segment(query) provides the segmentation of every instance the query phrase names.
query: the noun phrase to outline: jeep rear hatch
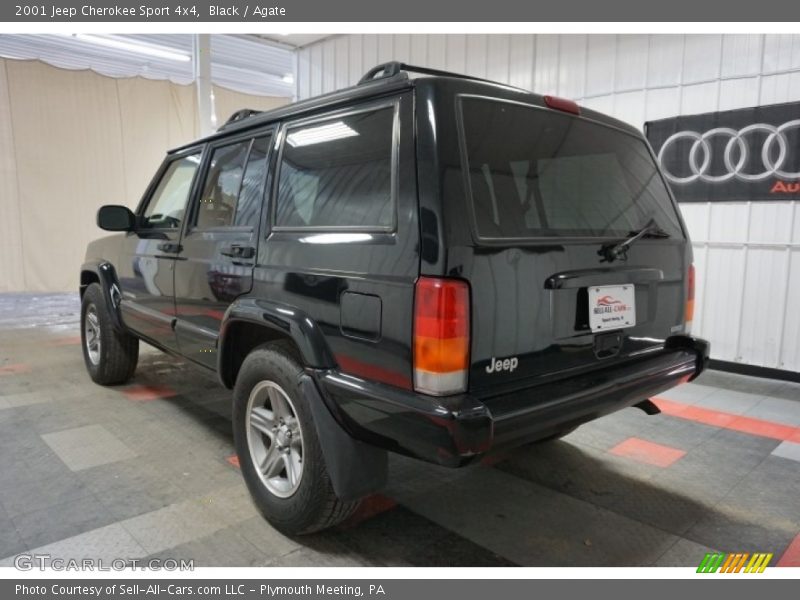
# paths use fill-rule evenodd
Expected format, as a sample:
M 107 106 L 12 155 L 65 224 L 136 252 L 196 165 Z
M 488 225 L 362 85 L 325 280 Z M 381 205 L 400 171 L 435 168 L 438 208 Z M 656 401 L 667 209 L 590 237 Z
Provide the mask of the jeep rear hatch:
M 482 97 L 460 96 L 460 145 L 475 246 L 466 264 L 460 265 L 462 276 L 471 283 L 472 325 L 470 388 L 476 390 L 518 386 L 524 380 L 562 378 L 662 348 L 664 339 L 683 330 L 687 290 L 684 282 L 691 255 L 679 216 L 647 144 L 640 135 L 562 109 Z

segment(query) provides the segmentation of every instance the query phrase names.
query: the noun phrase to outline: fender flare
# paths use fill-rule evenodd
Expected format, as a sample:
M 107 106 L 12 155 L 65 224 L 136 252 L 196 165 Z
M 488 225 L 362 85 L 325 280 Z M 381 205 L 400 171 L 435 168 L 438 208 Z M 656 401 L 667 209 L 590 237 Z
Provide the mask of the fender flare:
M 114 267 L 110 262 L 103 260 L 84 263 L 81 268 L 81 275 L 86 272 L 90 272 L 97 276 L 101 288 L 111 316 L 113 326 L 119 333 L 127 333 L 127 330 L 123 323 L 120 312 L 120 305 L 121 293 L 118 278 Z M 81 283 L 80 290 L 81 298 L 85 289 L 88 285 Z
M 291 339 L 296 346 L 306 367 L 315 368 L 333 368 L 336 364 L 320 326 L 303 312 L 293 307 L 283 305 L 258 298 L 244 297 L 236 300 L 229 306 L 223 318 L 219 334 L 218 353 L 218 372 L 223 384 L 230 388 L 232 382 L 228 380 L 230 375 L 227 371 L 231 340 L 230 334 L 231 326 L 242 322 L 269 329 L 282 337 Z

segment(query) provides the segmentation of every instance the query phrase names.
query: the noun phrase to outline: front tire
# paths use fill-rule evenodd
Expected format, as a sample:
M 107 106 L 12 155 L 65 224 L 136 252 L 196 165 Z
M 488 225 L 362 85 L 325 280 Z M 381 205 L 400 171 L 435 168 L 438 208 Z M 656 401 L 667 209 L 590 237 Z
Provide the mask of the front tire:
M 129 334 L 118 332 L 115 328 L 102 289 L 98 283 L 92 283 L 87 287 L 82 298 L 81 315 L 81 338 L 84 360 L 92 381 L 102 385 L 112 385 L 125 383 L 133 376 L 138 362 L 139 342 L 137 338 Z
M 335 495 L 326 466 L 310 407 L 300 385 L 303 370 L 289 344 L 278 342 L 256 348 L 245 359 L 238 375 L 234 390 L 233 424 L 235 446 L 244 478 L 255 504 L 266 519 L 277 529 L 287 535 L 309 534 L 334 526 L 352 514 L 360 502 L 343 502 Z

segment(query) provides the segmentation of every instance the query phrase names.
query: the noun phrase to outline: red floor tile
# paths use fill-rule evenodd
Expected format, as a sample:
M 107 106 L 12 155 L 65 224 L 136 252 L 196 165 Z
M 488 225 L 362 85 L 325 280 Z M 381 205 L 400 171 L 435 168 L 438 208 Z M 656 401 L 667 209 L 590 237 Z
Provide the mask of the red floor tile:
M 721 411 L 694 406 L 659 397 L 652 399 L 664 414 L 713 426 L 778 440 L 800 442 L 800 428 L 770 421 L 738 415 Z
M 800 534 L 795 537 L 776 564 L 779 567 L 800 567 Z
M 609 451 L 612 454 L 632 459 L 644 463 L 664 468 L 668 467 L 684 456 L 686 452 L 682 450 L 636 438 L 631 437 L 617 445 Z
M 122 392 L 129 400 L 139 402 L 147 402 L 172 397 L 178 394 L 176 391 L 166 386 L 154 385 L 155 386 L 141 385 L 137 385 L 127 388 Z
M 22 363 L 11 363 L 13 364 L 0 365 L 0 376 L 5 375 L 27 373 L 32 370 L 30 365 Z
M 236 468 L 240 468 L 240 464 L 239 459 L 237 455 L 232 455 L 228 457 L 227 456 L 226 460 L 229 464 Z

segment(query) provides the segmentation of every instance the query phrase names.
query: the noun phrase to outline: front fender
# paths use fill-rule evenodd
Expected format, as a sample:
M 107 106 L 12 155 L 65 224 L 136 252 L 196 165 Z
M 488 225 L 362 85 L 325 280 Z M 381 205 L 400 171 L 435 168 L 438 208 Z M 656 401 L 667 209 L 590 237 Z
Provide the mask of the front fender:
M 99 260 L 84 263 L 81 268 L 81 275 L 80 294 L 82 298 L 85 289 L 92 282 L 86 282 L 84 274 L 91 273 L 97 280 L 103 292 L 106 303 L 109 308 L 113 326 L 120 333 L 127 332 L 122 321 L 119 309 L 121 294 L 118 280 L 114 266 L 109 261 Z

